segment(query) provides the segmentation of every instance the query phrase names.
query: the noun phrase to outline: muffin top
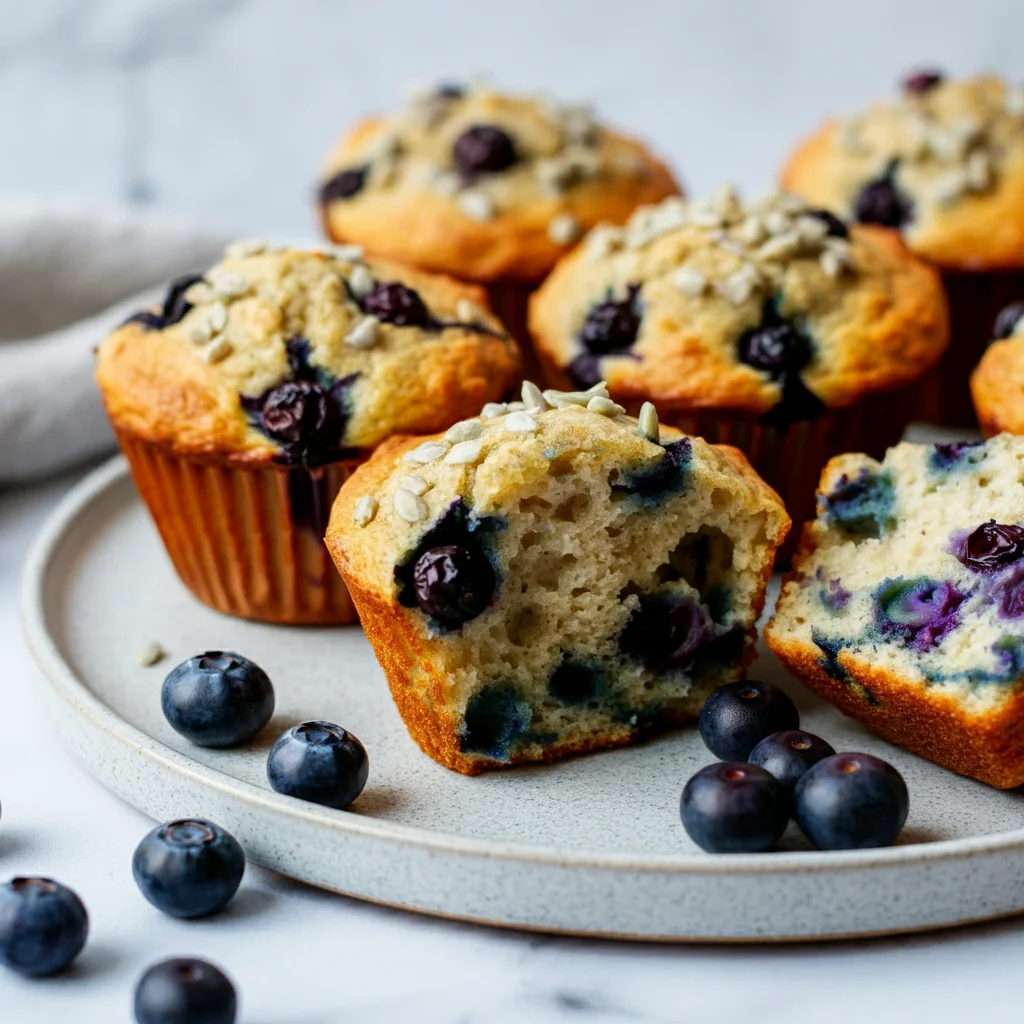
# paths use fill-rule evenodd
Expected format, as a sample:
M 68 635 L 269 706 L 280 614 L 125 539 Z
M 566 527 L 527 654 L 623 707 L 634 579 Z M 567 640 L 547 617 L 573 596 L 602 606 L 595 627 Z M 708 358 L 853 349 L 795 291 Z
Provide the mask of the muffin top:
M 781 175 L 783 187 L 852 219 L 901 229 L 910 248 L 944 268 L 969 271 L 1024 267 L 1024 89 L 991 76 L 951 81 L 934 71 L 908 76 L 897 99 L 876 104 L 860 115 L 830 120 L 796 150 Z
M 624 229 L 600 225 L 558 266 L 530 301 L 530 331 L 556 382 L 582 387 L 605 378 L 612 396 L 632 409 L 647 397 L 672 413 L 706 407 L 769 417 L 780 425 L 813 417 L 828 407 L 846 406 L 867 393 L 892 388 L 915 379 L 938 360 L 948 341 L 948 313 L 938 273 L 907 251 L 897 232 L 874 226 L 849 226 L 832 214 L 788 194 L 773 194 L 746 206 L 729 187 L 708 201 L 694 202 L 673 198 L 635 212 Z
M 971 377 L 971 390 L 979 422 L 985 434 L 991 436 L 1004 431 L 1014 434 L 1024 434 L 1024 300 L 1008 305 L 997 317 L 993 330 L 994 341 L 987 349 Z
M 391 434 L 437 431 L 478 409 L 482 401 L 502 397 L 518 375 L 519 353 L 489 310 L 480 288 L 381 261 L 364 262 L 358 248 L 339 248 L 331 252 L 272 249 L 255 240 L 229 245 L 224 260 L 202 275 L 189 275 L 173 283 L 162 308 L 136 314 L 99 346 L 97 378 L 115 428 L 189 454 L 313 465 L 335 460 L 352 451 L 374 447 Z
M 371 252 L 473 281 L 540 280 L 583 231 L 603 220 L 621 224 L 635 207 L 678 192 L 670 171 L 638 142 L 598 125 L 588 107 L 560 105 L 540 98 L 515 97 L 478 85 L 469 87 L 445 86 L 417 93 L 404 111 L 363 121 L 333 150 L 323 174 L 319 195 L 326 232 L 335 241 L 362 244 Z

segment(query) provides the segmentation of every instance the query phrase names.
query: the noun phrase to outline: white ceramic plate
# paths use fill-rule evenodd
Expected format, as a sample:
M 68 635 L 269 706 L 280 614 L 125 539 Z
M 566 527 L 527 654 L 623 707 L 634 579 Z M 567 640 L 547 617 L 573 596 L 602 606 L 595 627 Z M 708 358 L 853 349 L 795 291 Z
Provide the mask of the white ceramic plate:
M 414 746 L 391 702 L 380 670 L 359 628 L 301 629 L 270 627 L 224 617 L 196 603 L 177 580 L 120 458 L 85 479 L 54 514 L 29 556 L 22 595 L 26 634 L 42 672 L 41 686 L 64 742 L 106 786 L 157 819 L 204 815 L 235 833 L 252 861 L 319 886 L 417 911 L 506 926 L 594 935 L 664 940 L 808 940 L 928 929 L 1024 911 L 1024 793 L 1001 793 L 944 771 L 871 737 L 787 678 L 769 655 L 763 655 L 753 674 L 786 685 L 800 706 L 804 725 L 838 748 L 876 753 L 893 762 L 906 777 L 911 796 L 910 820 L 896 848 L 822 854 L 809 850 L 792 828 L 777 854 L 709 857 L 692 846 L 678 820 L 678 799 L 687 777 L 712 759 L 691 727 L 641 745 L 559 763 L 465 778 L 437 766 Z M 170 729 L 160 713 L 159 686 L 171 665 L 210 648 L 237 649 L 262 665 L 274 680 L 279 704 L 274 721 L 252 748 L 213 752 L 193 747 Z M 263 767 L 269 746 L 287 726 L 312 717 L 337 721 L 360 737 L 370 753 L 370 780 L 352 812 L 336 812 L 274 794 L 267 786 Z M 157 668 L 139 668 L 136 653 L 149 640 L 161 641 L 171 658 Z

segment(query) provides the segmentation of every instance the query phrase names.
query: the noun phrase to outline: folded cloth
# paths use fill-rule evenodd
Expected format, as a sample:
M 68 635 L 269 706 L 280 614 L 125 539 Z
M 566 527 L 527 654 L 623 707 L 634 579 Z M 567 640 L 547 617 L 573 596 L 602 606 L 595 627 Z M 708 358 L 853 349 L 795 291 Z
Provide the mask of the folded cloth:
M 159 301 L 170 278 L 203 268 L 215 260 L 229 236 L 159 216 L 126 209 L 93 210 L 39 200 L 0 200 L 0 483 L 39 478 L 115 447 L 93 379 L 93 350 L 102 338 L 137 309 Z

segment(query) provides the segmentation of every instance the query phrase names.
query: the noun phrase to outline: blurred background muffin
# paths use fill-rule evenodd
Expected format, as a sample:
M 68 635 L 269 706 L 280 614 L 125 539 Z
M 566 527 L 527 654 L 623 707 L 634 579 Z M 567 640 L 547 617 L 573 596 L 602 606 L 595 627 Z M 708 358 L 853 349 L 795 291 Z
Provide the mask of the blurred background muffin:
M 655 402 L 663 421 L 716 443 L 730 443 L 743 450 L 761 475 L 779 492 L 795 522 L 812 515 L 816 476 L 829 457 L 846 449 L 881 453 L 902 435 L 910 412 L 903 391 L 938 361 L 948 341 L 948 313 L 938 273 L 907 250 L 896 231 L 866 224 L 850 226 L 831 213 L 788 194 L 773 194 L 746 206 L 730 187 L 704 202 L 687 202 L 676 197 L 636 212 L 624 228 L 598 227 L 557 267 L 531 301 L 530 325 L 550 386 L 584 388 L 605 379 L 613 399 L 635 413 L 646 400 Z
M 319 192 L 324 230 L 334 242 L 362 244 L 369 252 L 486 285 L 496 312 L 520 343 L 525 343 L 526 297 L 585 231 L 602 220 L 621 224 L 638 205 L 653 202 L 679 191 L 671 172 L 639 142 L 601 125 L 587 106 L 563 105 L 544 98 L 507 95 L 478 82 L 471 85 L 444 85 L 415 92 L 407 107 L 397 113 L 363 120 L 333 149 L 324 170 Z
M 1024 299 L 1007 305 L 997 317 L 992 330 L 993 339 L 971 377 L 970 384 L 977 419 L 985 436 L 992 436 L 1004 431 L 1015 434 L 1024 434 Z
M 331 504 L 344 479 L 391 434 L 438 431 L 479 410 L 481 403 L 501 396 L 519 374 L 518 350 L 489 311 L 480 288 L 383 262 L 364 262 L 357 248 L 327 252 L 269 249 L 257 240 L 229 245 L 224 260 L 204 273 L 175 281 L 161 309 L 140 311 L 104 341 L 98 351 L 97 379 L 120 445 L 179 576 L 201 601 L 230 614 L 279 623 L 332 623 L 353 621 L 356 614 L 323 544 Z
M 850 219 L 900 229 L 909 248 L 941 269 L 951 308 L 952 344 L 939 369 L 928 380 L 917 414 L 926 421 L 957 426 L 974 422 L 966 380 L 989 340 L 993 319 L 1003 306 L 1024 294 L 1024 89 L 994 76 L 949 81 L 937 71 L 923 71 L 905 77 L 899 97 L 853 116 L 830 120 L 795 150 L 782 173 L 783 186 Z

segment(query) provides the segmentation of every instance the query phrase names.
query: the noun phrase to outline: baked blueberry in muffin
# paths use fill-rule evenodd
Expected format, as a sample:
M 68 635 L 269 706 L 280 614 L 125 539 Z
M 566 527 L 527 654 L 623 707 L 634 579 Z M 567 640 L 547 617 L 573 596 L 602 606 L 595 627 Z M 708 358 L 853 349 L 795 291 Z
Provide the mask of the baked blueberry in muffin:
M 784 507 L 737 451 L 659 427 L 653 406 L 645 407 L 639 421 L 626 416 L 601 383 L 583 392 L 542 391 L 527 382 L 521 402 L 494 404 L 438 436 L 388 441 L 346 484 L 335 503 L 327 538 L 412 737 L 435 761 L 467 775 L 513 763 L 550 760 L 574 753 L 629 742 L 657 724 L 694 718 L 713 687 L 739 676 L 753 655 L 754 627 L 776 551 L 790 524 Z
M 821 477 L 817 518 L 805 526 L 792 571 L 784 582 L 774 618 L 764 632 L 769 646 L 789 669 L 836 706 L 884 737 L 953 770 L 1006 789 L 1024 782 L 1024 441 L 1005 433 L 984 443 L 960 446 L 900 444 L 879 463 L 860 454 L 834 458 Z

